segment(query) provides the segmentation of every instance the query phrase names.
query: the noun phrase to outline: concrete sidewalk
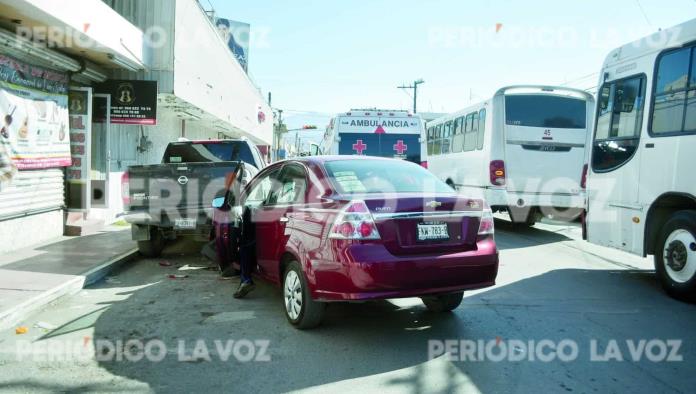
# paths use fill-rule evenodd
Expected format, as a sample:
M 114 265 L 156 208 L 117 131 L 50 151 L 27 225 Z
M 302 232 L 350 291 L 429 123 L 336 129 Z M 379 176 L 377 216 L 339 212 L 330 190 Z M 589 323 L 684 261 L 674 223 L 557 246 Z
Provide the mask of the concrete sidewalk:
M 75 294 L 84 287 L 102 279 L 112 270 L 124 263 L 130 261 L 137 253 L 136 245 L 131 239 L 130 227 L 110 227 L 94 234 L 76 237 L 62 237 L 47 243 L 24 249 L 0 257 L 0 329 L 8 328 L 18 323 L 28 314 L 49 304 L 64 296 Z

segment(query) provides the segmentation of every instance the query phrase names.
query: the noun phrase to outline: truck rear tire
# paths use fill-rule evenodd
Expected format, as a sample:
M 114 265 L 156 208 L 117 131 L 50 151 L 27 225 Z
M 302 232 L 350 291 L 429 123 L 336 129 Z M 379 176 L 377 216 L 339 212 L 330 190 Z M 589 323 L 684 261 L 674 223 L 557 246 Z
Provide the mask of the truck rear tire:
M 150 231 L 150 239 L 142 241 L 137 241 L 138 249 L 140 254 L 148 258 L 155 258 L 160 256 L 163 250 L 165 245 L 165 241 L 162 232 L 156 227 L 151 227 L 149 231 Z
M 511 221 L 514 226 L 523 227 L 531 227 L 535 225 L 539 216 L 536 208 L 524 208 L 508 207 L 508 211 Z
M 696 301 L 696 211 L 685 211 L 675 212 L 662 228 L 654 251 L 655 269 L 663 287 L 668 294 L 675 298 L 688 301 Z

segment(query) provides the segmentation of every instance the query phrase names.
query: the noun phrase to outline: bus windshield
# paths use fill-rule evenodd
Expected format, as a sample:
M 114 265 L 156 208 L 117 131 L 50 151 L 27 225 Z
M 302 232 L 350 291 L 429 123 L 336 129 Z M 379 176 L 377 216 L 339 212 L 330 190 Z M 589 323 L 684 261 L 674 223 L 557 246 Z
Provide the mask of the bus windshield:
M 581 99 L 548 95 L 516 94 L 505 96 L 505 107 L 506 125 L 516 126 L 557 128 L 574 129 L 585 129 L 586 125 L 586 101 Z

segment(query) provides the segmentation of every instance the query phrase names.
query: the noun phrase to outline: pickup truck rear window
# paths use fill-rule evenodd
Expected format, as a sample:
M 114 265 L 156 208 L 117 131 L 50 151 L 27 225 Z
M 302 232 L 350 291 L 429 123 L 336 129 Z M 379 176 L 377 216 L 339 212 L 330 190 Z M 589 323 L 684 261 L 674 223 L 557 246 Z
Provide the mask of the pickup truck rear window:
M 211 162 L 234 161 L 240 161 L 256 166 L 251 150 L 246 142 L 240 142 L 233 141 L 229 142 L 201 143 L 173 143 L 168 145 L 163 158 L 164 163 L 200 163 Z

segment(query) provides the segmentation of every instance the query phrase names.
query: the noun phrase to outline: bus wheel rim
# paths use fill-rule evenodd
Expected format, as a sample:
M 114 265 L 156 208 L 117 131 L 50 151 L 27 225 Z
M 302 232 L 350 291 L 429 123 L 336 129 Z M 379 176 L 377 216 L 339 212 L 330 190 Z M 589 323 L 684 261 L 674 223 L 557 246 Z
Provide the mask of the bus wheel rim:
M 692 279 L 696 273 L 696 252 L 692 250 L 691 245 L 696 242 L 694 236 L 690 231 L 683 229 L 677 229 L 668 235 L 663 248 L 663 261 L 664 267 L 667 273 L 672 280 L 678 283 L 684 283 Z

